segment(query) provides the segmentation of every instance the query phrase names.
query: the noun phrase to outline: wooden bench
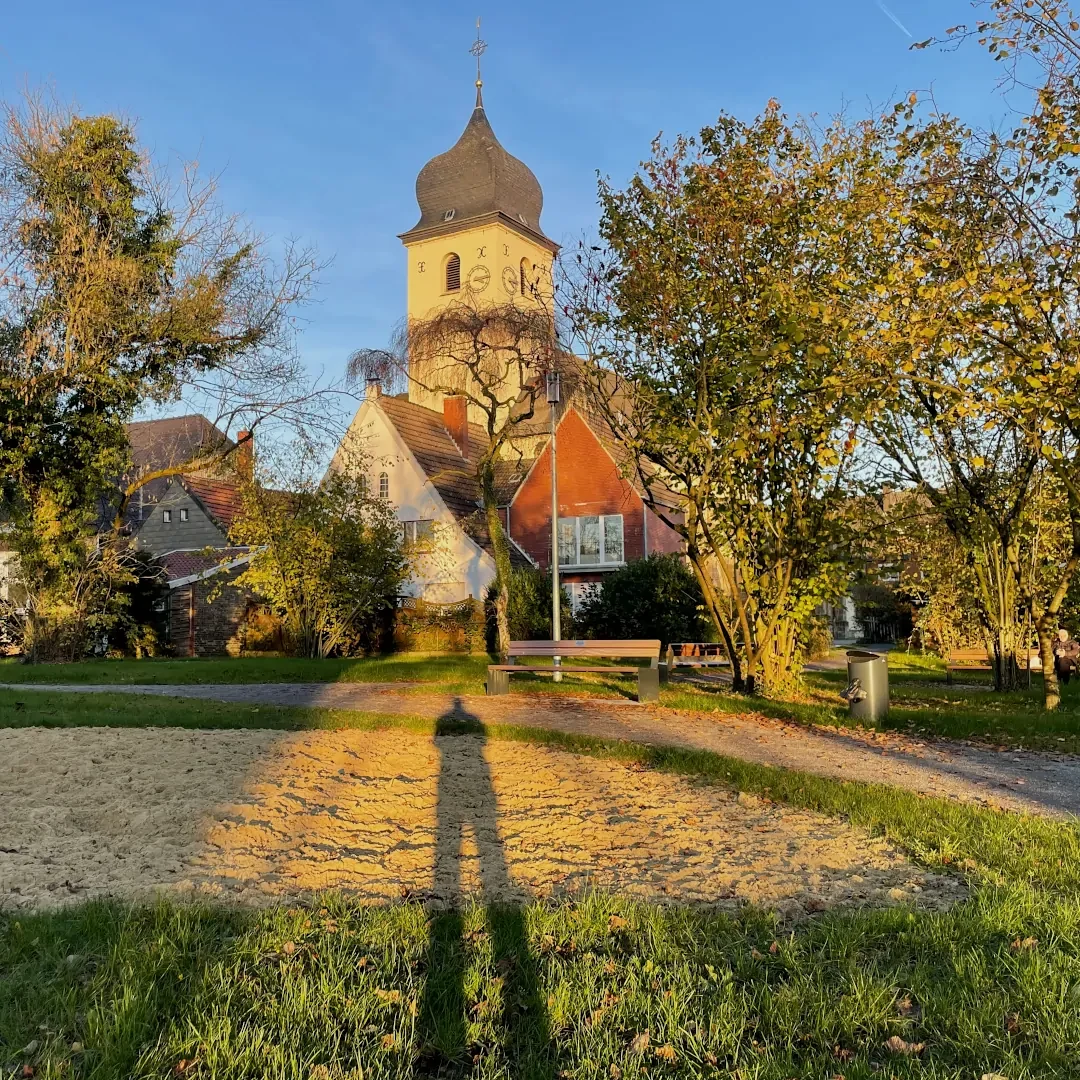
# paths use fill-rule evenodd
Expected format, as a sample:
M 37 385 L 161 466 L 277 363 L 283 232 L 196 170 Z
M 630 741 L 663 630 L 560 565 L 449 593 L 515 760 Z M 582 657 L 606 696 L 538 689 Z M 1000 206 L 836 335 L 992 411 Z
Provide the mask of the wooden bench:
M 992 673 L 993 669 L 986 647 L 955 648 L 950 651 L 946 663 L 946 680 L 950 685 L 953 681 L 953 672 L 985 672 Z M 1037 649 L 1028 650 L 1028 665 L 1031 670 L 1037 670 L 1041 669 L 1040 655 Z
M 668 674 L 678 666 L 731 666 L 724 646 L 719 643 L 670 643 L 665 655 L 666 669 Z
M 565 674 L 585 672 L 608 674 L 637 674 L 637 701 L 657 701 L 659 694 L 659 640 L 572 640 L 568 641 L 525 641 L 511 642 L 508 657 L 511 662 L 506 664 L 489 665 L 486 689 L 488 696 L 509 694 L 509 677 L 516 673 L 553 673 L 559 670 Z M 651 662 L 646 666 L 619 667 L 613 666 L 586 666 L 557 667 L 553 664 L 536 666 L 514 663 L 519 658 L 553 658 L 557 656 L 566 659 L 645 659 Z

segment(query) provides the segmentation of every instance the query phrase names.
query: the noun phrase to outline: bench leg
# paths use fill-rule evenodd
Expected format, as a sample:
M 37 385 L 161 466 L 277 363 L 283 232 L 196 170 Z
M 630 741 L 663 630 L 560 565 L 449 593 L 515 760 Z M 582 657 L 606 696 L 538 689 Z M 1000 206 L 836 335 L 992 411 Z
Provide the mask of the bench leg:
M 488 696 L 505 695 L 509 693 L 509 672 L 489 666 L 488 670 L 486 686 L 486 692 Z
M 947 667 L 946 677 L 947 685 L 951 685 L 953 680 L 953 673 L 951 669 Z
M 669 660 L 668 662 L 661 662 L 659 665 L 659 681 L 660 685 L 667 685 L 669 678 L 671 666 L 672 666 Z
M 638 673 L 638 689 L 637 698 L 639 702 L 657 701 L 659 697 L 660 672 L 658 667 L 640 667 Z

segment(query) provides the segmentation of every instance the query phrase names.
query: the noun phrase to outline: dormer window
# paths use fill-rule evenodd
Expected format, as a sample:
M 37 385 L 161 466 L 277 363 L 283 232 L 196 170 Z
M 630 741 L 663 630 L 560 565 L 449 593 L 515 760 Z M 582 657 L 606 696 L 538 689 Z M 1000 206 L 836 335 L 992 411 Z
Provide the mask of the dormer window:
M 454 218 L 456 214 L 456 209 L 449 209 L 444 212 L 443 217 L 443 222 L 451 222 Z
M 461 263 L 460 258 L 455 252 L 447 258 L 445 273 L 445 290 L 448 292 L 455 292 L 460 290 L 461 286 Z
M 171 523 L 172 519 L 172 513 L 171 509 L 164 509 L 162 512 L 162 521 L 165 523 Z

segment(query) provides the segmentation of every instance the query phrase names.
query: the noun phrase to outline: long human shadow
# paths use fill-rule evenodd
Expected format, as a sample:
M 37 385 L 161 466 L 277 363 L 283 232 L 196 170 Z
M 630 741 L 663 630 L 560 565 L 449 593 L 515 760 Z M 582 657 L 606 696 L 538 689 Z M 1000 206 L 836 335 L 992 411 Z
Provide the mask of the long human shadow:
M 473 1073 L 477 1057 L 499 1056 L 503 1074 L 535 1080 L 550 1080 L 554 1073 L 554 1057 L 538 967 L 529 945 L 524 906 L 527 895 L 512 881 L 498 829 L 497 801 L 489 768 L 483 754 L 484 739 L 482 722 L 456 697 L 451 708 L 436 720 L 436 746 L 440 756 L 434 865 L 434 894 L 449 901 L 450 909 L 433 914 L 430 923 L 425 989 L 418 1016 L 423 1047 L 414 1071 L 417 1077 L 455 1077 Z M 465 982 L 468 962 L 462 906 L 466 901 L 462 849 L 467 829 L 472 832 L 477 848 L 482 899 L 492 955 L 477 1013 L 482 1016 L 495 979 L 501 980 L 501 1007 L 496 1035 L 477 1044 L 467 1045 Z

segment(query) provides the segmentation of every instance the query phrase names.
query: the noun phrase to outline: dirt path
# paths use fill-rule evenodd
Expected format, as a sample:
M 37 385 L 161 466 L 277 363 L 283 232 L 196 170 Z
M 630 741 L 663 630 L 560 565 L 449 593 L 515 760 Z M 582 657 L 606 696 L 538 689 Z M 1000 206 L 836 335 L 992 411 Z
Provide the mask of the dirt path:
M 840 821 L 664 774 L 557 750 L 470 735 L 430 737 L 399 730 L 291 732 L 127 728 L 25 729 L 0 730 L 0 906 L 39 907 L 104 895 L 143 899 L 159 891 L 260 903 L 334 887 L 380 904 L 410 896 L 442 904 L 468 894 L 503 899 L 574 894 L 588 887 L 651 900 L 737 905 L 750 900 L 794 917 L 840 904 L 945 906 L 966 895 L 959 879 L 918 869 L 884 841 L 870 839 Z
M 603 737 L 710 750 L 746 760 L 848 779 L 885 783 L 932 795 L 1057 816 L 1080 815 L 1080 757 L 1000 750 L 943 741 L 929 742 L 892 734 L 828 728 L 811 728 L 751 715 L 691 714 L 623 701 L 576 699 L 522 693 L 500 698 L 422 693 L 393 684 L 338 683 L 162 686 L 26 685 L 10 689 L 145 694 L 234 702 L 336 708 L 435 717 L 472 717 L 488 723 L 520 724 Z

